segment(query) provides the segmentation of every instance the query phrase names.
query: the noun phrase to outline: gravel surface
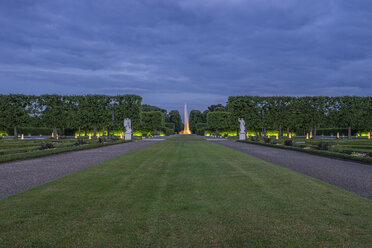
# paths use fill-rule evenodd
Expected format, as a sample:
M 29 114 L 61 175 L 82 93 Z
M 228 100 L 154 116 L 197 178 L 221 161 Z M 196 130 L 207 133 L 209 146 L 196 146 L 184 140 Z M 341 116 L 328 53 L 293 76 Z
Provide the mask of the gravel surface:
M 147 139 L 145 140 L 139 140 L 121 144 L 106 146 L 98 148 L 75 151 L 53 155 L 32 159 L 10 162 L 0 164 L 0 199 L 20 192 L 35 186 L 39 185 L 93 165 L 128 152 L 153 144 L 164 139 Z
M 328 183 L 339 187 L 367 198 L 372 199 L 372 166 L 370 165 L 324 157 L 309 154 L 296 151 L 285 150 L 281 149 L 245 143 L 241 143 L 224 139 L 207 139 L 214 142 L 237 150 L 254 156 L 268 162 L 288 168 L 301 173 L 321 180 Z

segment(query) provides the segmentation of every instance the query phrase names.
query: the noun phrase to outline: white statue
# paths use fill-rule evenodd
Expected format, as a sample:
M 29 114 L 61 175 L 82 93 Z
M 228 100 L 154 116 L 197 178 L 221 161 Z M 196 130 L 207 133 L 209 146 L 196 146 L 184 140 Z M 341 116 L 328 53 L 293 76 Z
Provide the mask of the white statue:
M 239 139 L 241 140 L 245 140 L 246 138 L 245 122 L 246 121 L 242 118 L 239 118 L 238 120 L 240 124 L 240 128 Z
M 125 140 L 131 140 L 132 138 L 132 132 L 131 123 L 131 119 L 127 118 L 125 119 L 124 119 L 125 135 Z
M 243 118 L 239 118 L 238 120 L 240 123 L 240 133 L 245 133 L 245 120 Z

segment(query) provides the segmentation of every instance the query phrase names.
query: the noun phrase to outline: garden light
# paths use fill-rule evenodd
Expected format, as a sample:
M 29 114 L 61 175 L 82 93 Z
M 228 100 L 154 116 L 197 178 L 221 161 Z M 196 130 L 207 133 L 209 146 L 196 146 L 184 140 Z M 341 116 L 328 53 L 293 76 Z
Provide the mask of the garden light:
M 309 134 L 307 132 L 306 137 L 307 141 L 309 138 Z
M 340 139 L 340 135 L 338 131 L 337 134 L 337 139 Z
M 21 140 L 24 140 L 24 134 L 21 135 Z

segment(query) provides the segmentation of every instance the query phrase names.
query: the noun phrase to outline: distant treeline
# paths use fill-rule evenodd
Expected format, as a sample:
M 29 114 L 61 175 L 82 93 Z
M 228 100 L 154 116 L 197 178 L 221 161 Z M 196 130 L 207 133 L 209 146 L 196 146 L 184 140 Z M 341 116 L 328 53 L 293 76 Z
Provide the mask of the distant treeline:
M 230 96 L 226 106 L 220 105 L 213 105 L 215 109 L 209 109 L 202 113 L 196 110 L 191 111 L 190 118 L 190 124 L 192 131 L 201 134 L 207 131 L 235 130 L 239 127 L 238 118 L 244 118 L 246 123 L 247 130 L 253 130 L 258 135 L 262 135 L 266 136 L 266 130 L 278 130 L 280 137 L 283 133 L 296 132 L 300 134 L 306 132 L 312 132 L 315 136 L 318 129 L 347 129 L 347 134 L 350 139 L 353 130 L 366 131 L 370 131 L 372 124 L 372 97 L 348 96 L 332 97 L 314 96 L 297 97 L 277 96 L 271 97 L 249 96 Z
M 112 133 L 112 130 L 123 130 L 123 120 L 129 117 L 132 121 L 132 129 L 137 130 L 152 131 L 152 133 L 158 133 L 162 132 L 168 134 L 179 131 L 183 128 L 180 113 L 174 110 L 167 114 L 166 110 L 150 105 L 142 105 L 142 97 L 135 95 L 119 95 L 115 96 L 99 95 L 66 95 L 46 94 L 41 96 L 17 94 L 10 94 L 8 95 L 0 95 L 0 130 L 13 129 L 13 136 L 18 137 L 17 127 L 47 127 L 52 128 L 54 135 L 63 135 L 63 129 L 77 130 L 82 135 L 86 134 L 88 129 L 93 129 L 93 135 L 96 136 L 98 129 L 103 129 L 102 133 Z

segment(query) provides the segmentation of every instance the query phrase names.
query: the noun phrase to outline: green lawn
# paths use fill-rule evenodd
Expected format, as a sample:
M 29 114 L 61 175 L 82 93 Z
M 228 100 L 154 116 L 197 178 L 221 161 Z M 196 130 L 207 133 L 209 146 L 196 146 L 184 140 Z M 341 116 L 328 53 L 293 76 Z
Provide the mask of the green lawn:
M 115 158 L 16 195 L 0 200 L 0 247 L 203 247 L 370 247 L 372 240 L 372 201 L 319 181 L 228 148 L 195 137 L 179 136 Z

